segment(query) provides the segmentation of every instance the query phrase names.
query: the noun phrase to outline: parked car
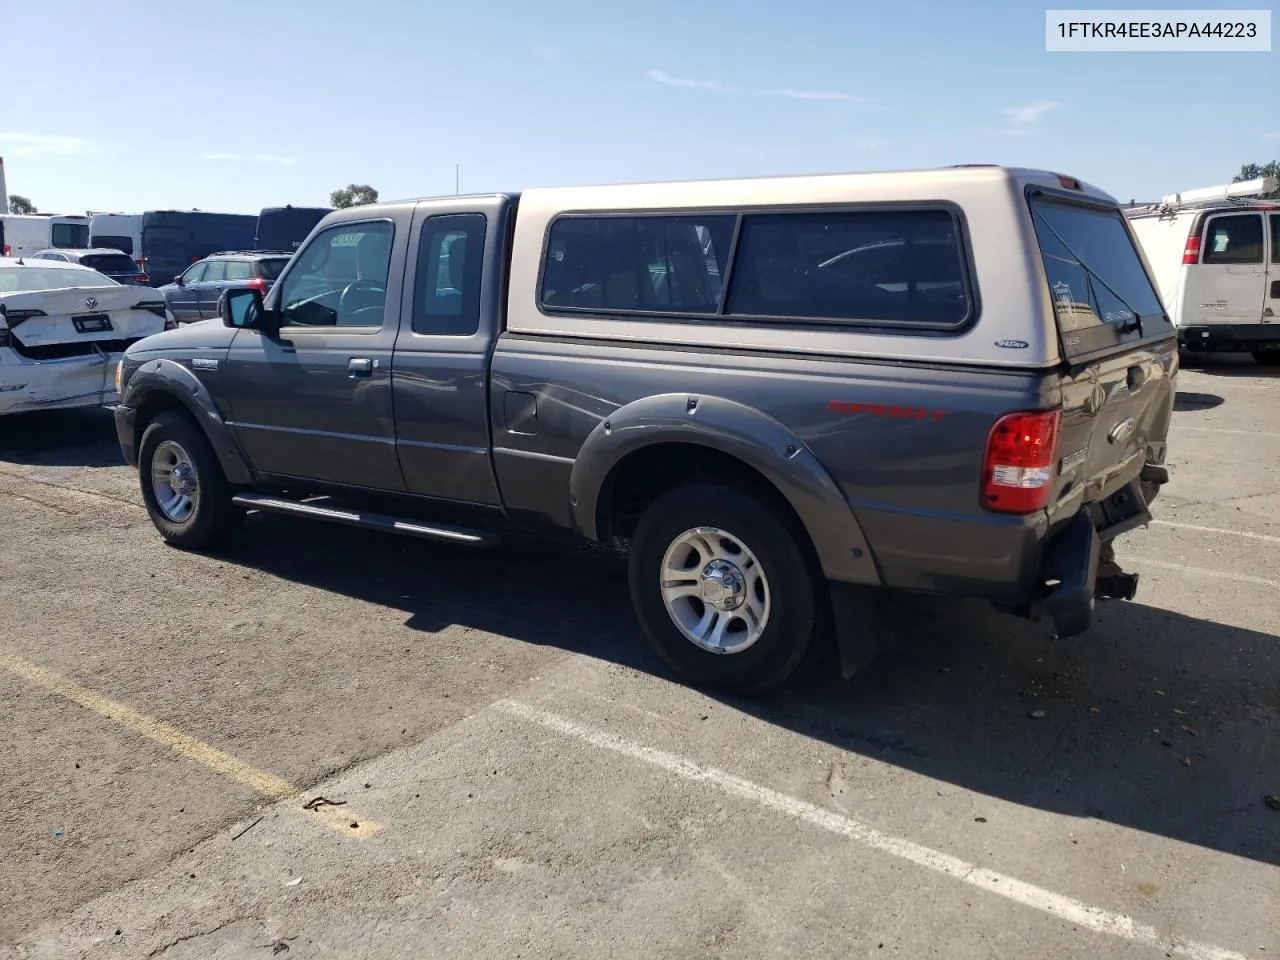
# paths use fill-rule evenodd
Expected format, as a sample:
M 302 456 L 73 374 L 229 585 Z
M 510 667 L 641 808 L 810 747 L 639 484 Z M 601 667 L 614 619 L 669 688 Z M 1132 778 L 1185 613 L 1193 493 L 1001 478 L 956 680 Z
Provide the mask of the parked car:
M 266 294 L 290 258 L 290 253 L 278 251 L 255 251 L 251 252 L 220 252 L 195 263 L 170 283 L 158 288 L 178 322 L 192 322 L 217 316 L 219 298 L 225 290 L 255 288 Z
M 39 251 L 30 257 L 34 260 L 39 260 L 78 264 L 94 270 L 123 285 L 149 285 L 148 277 L 140 271 L 132 258 L 121 250 L 91 249 L 52 249 Z
M 89 268 L 68 263 L 32 259 L 0 258 L 0 415 L 23 411 L 111 404 L 117 396 L 111 372 L 125 349 L 143 338 L 170 328 L 163 300 L 151 288 L 120 284 Z
M 1276 192 L 1277 178 L 1266 178 L 1166 196 L 1158 205 L 1125 211 L 1150 263 L 1164 306 L 1177 327 L 1180 342 L 1189 351 L 1251 352 L 1258 364 L 1280 367 L 1280 205 L 1256 199 Z
M 877 598 L 887 589 L 984 598 L 1022 616 L 1049 618 L 1061 637 L 1088 629 L 1095 599 L 1132 598 L 1137 578 L 1118 569 L 1100 573 L 1099 558 L 1116 536 L 1151 519 L 1142 487 L 1161 485 L 1178 366 L 1177 340 L 1116 200 L 1077 179 L 1039 171 L 976 167 L 911 172 L 558 189 L 368 205 L 329 214 L 295 255 L 272 290 L 230 290 L 219 323 L 149 337 L 124 354 L 116 425 L 125 459 L 138 467 L 143 499 L 159 534 L 173 546 L 200 550 L 231 534 L 246 510 L 277 512 L 481 547 L 514 525 L 580 537 L 627 553 L 633 608 L 656 651 L 686 679 L 733 690 L 758 690 L 784 682 L 805 658 L 823 623 L 833 622 L 846 675 L 868 660 L 878 644 Z

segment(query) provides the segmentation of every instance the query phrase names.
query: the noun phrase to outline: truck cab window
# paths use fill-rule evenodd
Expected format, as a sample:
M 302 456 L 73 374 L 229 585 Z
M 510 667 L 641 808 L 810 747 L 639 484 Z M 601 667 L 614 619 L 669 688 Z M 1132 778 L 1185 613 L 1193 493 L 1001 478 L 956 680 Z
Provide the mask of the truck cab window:
M 479 328 L 481 284 L 486 218 L 480 214 L 434 216 L 424 223 L 419 246 L 415 286 L 412 328 L 415 333 L 433 335 L 468 336 L 475 334 Z
M 1209 222 L 1202 261 L 1206 264 L 1259 264 L 1263 262 L 1263 220 L 1260 214 L 1237 214 L 1215 217 Z
M 389 221 L 338 224 L 319 235 L 299 254 L 299 260 L 284 278 L 280 303 L 285 325 L 328 326 L 381 326 L 384 321 L 387 279 L 389 273 L 393 228 Z

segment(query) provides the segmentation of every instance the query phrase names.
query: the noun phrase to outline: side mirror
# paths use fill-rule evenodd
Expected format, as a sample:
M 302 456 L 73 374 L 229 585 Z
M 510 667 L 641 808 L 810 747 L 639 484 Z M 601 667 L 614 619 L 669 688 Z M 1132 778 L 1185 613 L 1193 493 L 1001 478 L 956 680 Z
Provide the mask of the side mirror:
M 235 329 L 264 329 L 263 322 L 266 314 L 261 293 L 255 289 L 230 289 L 220 296 L 218 310 L 224 326 Z
M 179 286 L 184 286 L 185 282 L 182 275 L 178 275 L 173 278 L 173 283 Z

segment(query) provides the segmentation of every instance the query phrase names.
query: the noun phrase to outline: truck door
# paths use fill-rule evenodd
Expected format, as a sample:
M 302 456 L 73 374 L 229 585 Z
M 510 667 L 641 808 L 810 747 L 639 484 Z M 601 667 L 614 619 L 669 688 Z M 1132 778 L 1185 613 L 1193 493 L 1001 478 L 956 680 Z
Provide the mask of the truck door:
M 509 201 L 503 198 L 480 201 L 425 201 L 416 207 L 401 312 L 401 325 L 395 346 L 393 381 L 397 448 L 408 491 L 421 495 L 488 505 L 501 503 L 492 465 L 489 425 L 488 375 L 490 358 L 500 315 L 502 265 Z
M 1280 325 L 1280 214 L 1270 214 L 1269 220 L 1270 244 L 1266 283 L 1266 300 L 1263 312 L 1263 322 Z
M 1187 279 L 1183 302 L 1182 326 L 1205 324 L 1258 324 L 1261 318 L 1265 291 L 1266 268 L 1264 258 L 1265 225 L 1263 215 L 1257 212 L 1209 214 L 1201 231 L 1200 262 L 1187 267 Z
M 256 472 L 281 477 L 297 477 L 368 489 L 403 491 L 405 487 L 396 453 L 391 384 L 391 358 L 398 325 L 400 297 L 411 208 L 394 215 L 381 210 L 365 219 L 340 221 L 317 235 L 296 257 L 268 296 L 267 305 L 281 310 L 283 326 L 273 337 L 254 330 L 239 330 L 227 354 L 227 393 L 236 435 Z

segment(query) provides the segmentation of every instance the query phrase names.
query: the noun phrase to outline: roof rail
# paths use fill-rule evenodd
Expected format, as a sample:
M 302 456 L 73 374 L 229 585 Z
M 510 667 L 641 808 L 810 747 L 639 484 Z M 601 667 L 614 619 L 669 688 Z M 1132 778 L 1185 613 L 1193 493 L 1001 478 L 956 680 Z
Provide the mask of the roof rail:
M 1251 198 L 1258 198 L 1274 192 L 1280 187 L 1280 182 L 1274 177 L 1265 177 L 1247 181 L 1237 182 L 1165 195 L 1157 206 L 1164 210 L 1175 210 L 1217 204 L 1234 205 Z

